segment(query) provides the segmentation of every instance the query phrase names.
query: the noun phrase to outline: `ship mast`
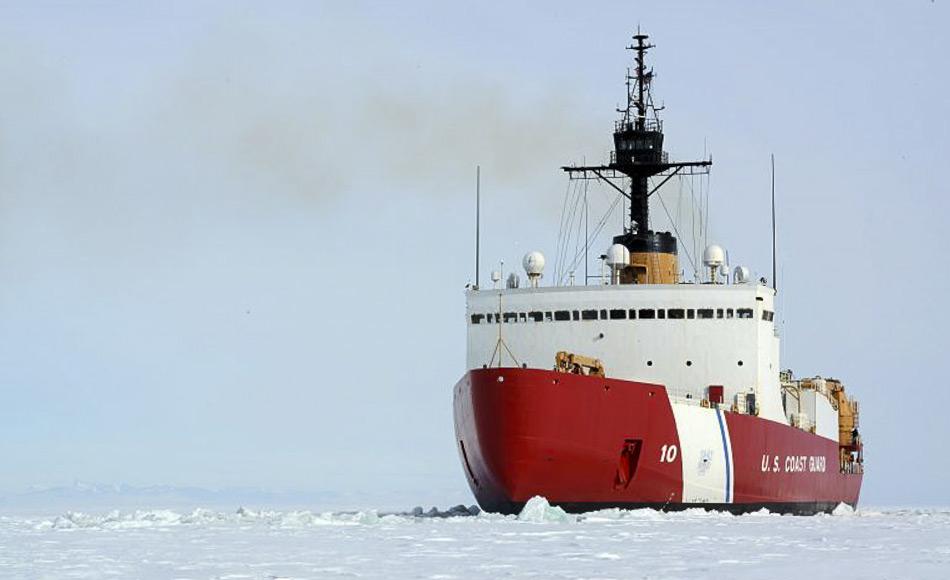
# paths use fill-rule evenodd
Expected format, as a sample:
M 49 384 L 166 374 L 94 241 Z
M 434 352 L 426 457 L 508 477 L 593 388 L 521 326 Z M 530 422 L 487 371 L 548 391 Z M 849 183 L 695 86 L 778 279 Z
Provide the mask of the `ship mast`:
M 602 180 L 626 197 L 630 208 L 627 225 L 623 234 L 615 237 L 614 242 L 624 245 L 631 253 L 631 269 L 621 278 L 628 283 L 675 283 L 678 279 L 676 238 L 668 232 L 654 232 L 650 229 L 649 214 L 649 197 L 675 175 L 707 174 L 712 160 L 671 162 L 667 153 L 663 149 L 663 126 L 658 114 L 664 108 L 655 106 L 652 93 L 653 69 L 646 66 L 647 51 L 655 46 L 648 42 L 648 35 L 638 32 L 627 49 L 635 52 L 633 76 L 628 69 L 626 77 L 626 107 L 617 110 L 622 116 L 615 124 L 613 149 L 608 165 L 563 167 L 571 179 L 585 179 Z M 650 178 L 662 177 L 658 184 L 650 188 Z M 629 190 L 622 187 L 623 178 L 629 178 Z

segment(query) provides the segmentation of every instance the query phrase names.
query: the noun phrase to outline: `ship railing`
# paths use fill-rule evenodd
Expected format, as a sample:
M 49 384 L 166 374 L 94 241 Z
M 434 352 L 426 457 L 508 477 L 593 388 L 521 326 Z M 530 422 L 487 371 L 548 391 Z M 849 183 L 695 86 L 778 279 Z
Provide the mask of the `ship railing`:
M 644 124 L 644 130 L 649 131 L 662 132 L 663 128 L 663 122 L 657 119 L 645 119 Z M 632 131 L 636 129 L 636 125 L 635 121 L 629 121 L 619 120 L 615 122 L 615 132 L 626 131 Z

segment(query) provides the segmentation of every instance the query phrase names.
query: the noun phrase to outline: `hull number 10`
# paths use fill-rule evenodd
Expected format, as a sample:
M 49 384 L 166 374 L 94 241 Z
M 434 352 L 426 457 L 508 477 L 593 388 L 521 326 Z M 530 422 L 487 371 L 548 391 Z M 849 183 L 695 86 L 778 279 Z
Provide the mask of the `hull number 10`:
M 678 450 L 676 445 L 672 444 L 670 445 L 662 445 L 661 452 L 660 463 L 671 463 L 675 461 L 677 456 Z

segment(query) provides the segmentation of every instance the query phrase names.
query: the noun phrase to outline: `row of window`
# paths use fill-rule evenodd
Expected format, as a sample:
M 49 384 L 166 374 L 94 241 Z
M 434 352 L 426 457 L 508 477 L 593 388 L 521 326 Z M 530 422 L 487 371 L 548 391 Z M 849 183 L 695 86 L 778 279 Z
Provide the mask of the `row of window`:
M 504 323 L 526 322 L 579 321 L 653 319 L 734 319 L 752 319 L 754 315 L 753 309 L 747 308 L 734 309 L 730 308 L 710 308 L 688 309 L 678 308 L 660 309 L 645 308 L 641 309 L 600 309 L 544 311 L 471 314 L 471 324 L 506 322 Z M 762 320 L 772 321 L 774 316 L 773 311 L 763 310 Z

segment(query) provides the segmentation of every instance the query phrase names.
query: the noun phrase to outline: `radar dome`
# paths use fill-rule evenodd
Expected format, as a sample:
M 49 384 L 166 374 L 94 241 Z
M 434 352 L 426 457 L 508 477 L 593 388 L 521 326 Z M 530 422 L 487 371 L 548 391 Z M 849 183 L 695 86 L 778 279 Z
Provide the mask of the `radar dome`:
M 725 263 L 725 251 L 720 245 L 712 244 L 705 248 L 703 255 L 703 261 L 706 266 L 710 268 L 717 268 Z
M 542 253 L 538 251 L 531 251 L 526 254 L 523 259 L 523 266 L 526 272 L 529 282 L 532 287 L 537 287 L 540 279 L 542 275 L 545 264 L 545 259 Z
M 537 276 L 541 275 L 545 266 L 545 259 L 542 253 L 538 251 L 531 251 L 526 254 L 523 259 L 523 266 L 526 272 L 529 277 Z
M 622 269 L 630 265 L 630 252 L 628 248 L 621 244 L 613 244 L 608 249 L 606 256 L 606 264 L 613 269 Z

